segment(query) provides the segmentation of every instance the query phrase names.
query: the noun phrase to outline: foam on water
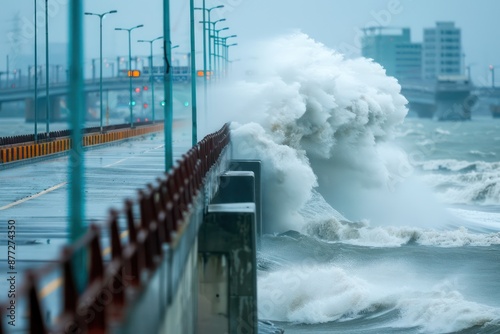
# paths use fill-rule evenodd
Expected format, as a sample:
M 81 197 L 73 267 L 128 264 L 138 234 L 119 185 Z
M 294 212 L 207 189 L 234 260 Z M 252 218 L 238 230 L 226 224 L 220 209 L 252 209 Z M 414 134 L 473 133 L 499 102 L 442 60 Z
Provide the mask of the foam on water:
M 443 202 L 453 204 L 463 204 L 498 205 L 500 202 L 500 163 L 496 162 L 475 161 L 473 162 L 449 159 L 445 160 L 432 160 L 421 163 L 420 167 L 427 172 L 423 178 L 428 185 L 436 189 L 436 193 Z
M 484 195 L 485 200 L 498 200 L 497 165 L 479 162 L 473 164 L 460 161 L 430 161 L 415 166 L 425 172 L 428 186 L 423 185 L 404 151 L 391 142 L 392 138 L 409 136 L 420 142 L 423 126 L 404 132 L 398 128 L 407 114 L 406 101 L 396 80 L 387 76 L 381 66 L 368 59 L 348 59 L 299 32 L 261 43 L 252 50 L 260 50 L 242 65 L 244 75 L 214 93 L 212 108 L 230 120 L 238 120 L 232 124 L 232 152 L 235 159 L 258 159 L 262 161 L 262 187 L 264 232 L 279 233 L 293 230 L 314 237 L 315 242 L 334 247 L 354 247 L 361 253 L 376 246 L 380 252 L 400 250 L 405 251 L 415 244 L 434 247 L 484 247 L 500 245 L 500 232 L 476 233 L 466 226 L 449 224 L 459 220 L 454 213 L 446 210 L 433 196 L 432 189 L 438 189 L 450 196 L 451 191 L 457 191 L 454 204 Z M 394 312 L 399 315 L 392 319 L 394 327 L 420 327 L 426 332 L 455 331 L 500 320 L 499 309 L 470 301 L 462 295 L 457 287 L 425 277 L 416 277 L 406 267 L 397 269 L 393 262 L 382 264 L 374 260 L 373 268 L 356 270 L 351 265 L 298 263 L 289 259 L 284 264 L 264 250 L 259 256 L 262 265 L 258 282 L 260 318 L 273 320 L 313 324 L 334 321 L 343 321 Z M 433 132 L 440 138 L 449 138 L 453 134 L 446 129 L 438 128 Z M 471 183 L 479 186 L 472 191 L 467 188 Z M 289 236 L 286 241 L 293 245 L 296 240 Z
M 386 276 L 379 281 L 373 276 L 374 268 L 362 271 L 350 270 L 334 266 L 312 266 L 302 265 L 261 274 L 259 278 L 258 295 L 260 317 L 271 320 L 313 324 L 337 321 L 349 321 L 364 317 L 375 318 L 389 311 L 396 311 L 390 326 L 405 328 L 419 327 L 424 333 L 446 333 L 458 331 L 475 326 L 480 326 L 490 323 L 498 323 L 500 316 L 500 309 L 469 301 L 457 290 L 456 283 L 446 280 L 433 283 L 410 275 Z M 392 269 L 398 264 L 391 264 Z
M 258 65 L 248 64 L 253 73 L 223 89 L 226 97 L 219 99 L 239 112 L 230 116 L 246 124 L 233 125 L 233 153 L 236 158 L 258 158 L 264 161 L 263 168 L 270 173 L 263 191 L 278 199 L 271 208 L 273 212 L 264 212 L 264 220 L 268 223 L 267 230 L 281 232 L 289 228 L 296 228 L 301 223 L 297 212 L 310 198 L 312 189 L 317 185 L 317 177 L 320 181 L 320 191 L 328 197 L 330 188 L 340 175 L 349 172 L 352 183 L 367 186 L 385 186 L 394 181 L 395 175 L 408 166 L 404 152 L 386 143 L 388 139 L 393 139 L 395 126 L 402 122 L 407 112 L 405 105 L 407 101 L 400 93 L 401 88 L 394 78 L 386 76 L 383 68 L 372 61 L 362 58 L 350 60 L 299 32 L 266 42 L 255 49 L 263 51 L 255 57 Z

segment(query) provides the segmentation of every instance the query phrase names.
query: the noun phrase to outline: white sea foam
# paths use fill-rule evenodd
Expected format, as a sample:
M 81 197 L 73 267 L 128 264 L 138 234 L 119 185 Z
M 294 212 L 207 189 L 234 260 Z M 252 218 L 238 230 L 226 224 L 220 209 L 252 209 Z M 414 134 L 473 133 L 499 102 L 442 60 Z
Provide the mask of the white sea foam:
M 472 155 L 476 155 L 481 157 L 496 156 L 496 153 L 494 152 L 484 152 L 477 150 L 471 150 L 469 153 Z
M 436 128 L 435 130 L 435 134 L 436 133 L 440 135 L 450 135 L 450 131 L 439 128 Z
M 263 274 L 259 277 L 258 291 L 259 311 L 259 317 L 265 319 L 305 323 L 322 323 L 337 320 L 348 317 L 355 317 L 361 312 L 381 304 L 383 296 L 378 295 L 375 288 L 366 280 L 355 277 L 341 268 L 332 266 L 331 267 L 321 266 L 313 267 L 307 266 L 299 266 Z
M 236 158 L 250 157 L 262 160 L 267 182 L 263 183 L 264 196 L 277 198 L 264 212 L 265 221 L 274 223 L 275 227 L 267 226 L 267 231 L 282 231 L 286 228 L 296 228 L 300 221 L 297 211 L 307 202 L 316 183 L 315 175 L 321 178 L 322 187 L 320 191 L 330 188 L 333 173 L 341 174 L 347 170 L 352 174 L 352 182 L 368 185 L 384 186 L 395 179 L 394 175 L 409 165 L 403 151 L 383 143 L 394 136 L 394 127 L 402 122 L 407 112 L 405 105 L 407 101 L 400 93 L 400 86 L 394 78 L 386 76 L 383 68 L 372 61 L 362 58 L 351 60 L 300 33 L 295 33 L 269 41 L 255 49 L 263 52 L 256 55 L 256 63 L 242 64 L 252 69 L 252 74 L 222 89 L 224 96 L 215 100 L 231 106 L 238 113 L 227 115 L 241 123 L 233 125 L 233 153 Z M 213 107 L 224 114 L 223 105 Z
M 395 309 L 400 315 L 391 323 L 391 327 L 420 327 L 424 333 L 445 333 L 459 331 L 476 325 L 480 326 L 500 319 L 500 309 L 469 301 L 459 292 L 455 283 L 448 280 L 433 282 L 413 274 L 407 266 L 392 262 L 388 264 L 382 263 L 358 270 L 354 267 L 350 270 L 332 265 L 324 266 L 297 265 L 293 267 L 260 274 L 258 287 L 259 317 L 265 319 L 312 324 L 350 320 L 365 316 L 374 317 L 379 313 Z
M 475 233 L 462 226 L 455 229 L 445 230 L 425 229 L 413 227 L 387 226 L 383 226 L 371 227 L 367 222 L 357 223 L 342 222 L 334 219 L 312 222 L 305 227 L 305 233 L 319 238 L 324 240 L 361 246 L 374 247 L 398 247 L 413 242 L 421 245 L 437 247 L 461 247 L 465 246 L 482 247 L 494 245 L 500 245 L 500 232 L 492 233 Z
M 411 294 L 401 297 L 397 303 L 397 307 L 401 313 L 401 319 L 393 326 L 406 328 L 418 326 L 426 333 L 451 333 L 475 326 L 481 326 L 493 322 L 497 323 L 500 318 L 500 310 L 496 308 L 491 307 L 466 300 L 462 294 L 455 290 L 450 290 L 446 286 L 440 285 L 427 292 Z
M 433 160 L 421 163 L 421 168 L 429 173 L 422 177 L 424 182 L 436 190 L 435 192 L 442 202 L 453 204 L 469 204 L 496 205 L 500 204 L 500 163 L 496 162 L 490 162 L 478 161 L 472 162 L 449 159 L 447 160 Z

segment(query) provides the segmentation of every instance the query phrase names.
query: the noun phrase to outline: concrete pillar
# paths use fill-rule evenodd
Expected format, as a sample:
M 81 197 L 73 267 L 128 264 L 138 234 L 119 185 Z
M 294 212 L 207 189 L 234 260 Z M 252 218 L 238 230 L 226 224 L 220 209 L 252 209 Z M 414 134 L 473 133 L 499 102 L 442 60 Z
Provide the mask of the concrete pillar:
M 209 205 L 199 233 L 199 310 L 198 333 L 218 333 L 257 334 L 257 317 L 256 234 L 255 230 L 256 216 L 254 203 L 225 203 Z
M 50 96 L 50 121 L 53 122 L 62 121 L 61 108 L 60 102 L 62 98 L 61 96 Z M 26 98 L 25 101 L 25 121 L 30 122 L 34 122 L 35 118 L 34 111 L 35 107 L 33 98 Z M 38 117 L 37 121 L 46 121 L 46 102 L 45 97 L 41 97 L 37 99 L 38 111 Z
M 262 206 L 261 183 L 261 161 L 257 160 L 231 160 L 229 168 L 232 171 L 248 171 L 253 172 L 254 176 L 255 195 L 254 202 L 256 206 L 256 225 L 258 248 L 260 244 L 259 241 L 262 234 Z

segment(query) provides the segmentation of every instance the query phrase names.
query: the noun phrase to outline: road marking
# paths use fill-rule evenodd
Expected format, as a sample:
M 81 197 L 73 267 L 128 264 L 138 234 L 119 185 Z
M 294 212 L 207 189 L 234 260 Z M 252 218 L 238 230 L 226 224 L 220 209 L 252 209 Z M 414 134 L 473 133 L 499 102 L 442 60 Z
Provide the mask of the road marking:
M 40 299 L 42 299 L 46 297 L 56 290 L 61 285 L 63 280 L 61 279 L 63 278 L 59 277 L 55 279 L 42 288 L 40 292 Z
M 122 159 L 110 164 L 104 166 L 103 168 L 108 168 L 115 165 L 125 161 L 129 159 L 136 158 L 136 156 L 132 156 L 134 157 L 129 157 Z M 139 154 L 148 153 L 154 150 L 160 149 L 161 148 L 165 146 L 163 145 L 161 145 L 152 149 L 141 152 L 139 152 Z
M 113 163 L 107 165 L 102 168 L 108 168 L 112 166 L 120 163 L 130 158 L 125 158 L 120 160 L 119 160 Z
M 104 256 L 108 255 L 111 251 L 111 247 L 109 246 L 103 250 L 102 255 Z M 126 236 L 128 235 L 128 230 L 124 231 L 120 234 L 120 239 L 122 239 Z
M 57 277 L 50 282 L 41 289 L 40 294 L 40 299 L 42 299 L 48 296 L 55 291 L 62 285 L 63 281 L 61 277 Z M 107 247 L 107 248 L 103 250 L 102 255 L 104 256 L 110 253 L 111 251 L 111 247 Z M 127 229 L 120 234 L 120 239 L 121 239 L 125 238 L 129 233 Z
M 1 207 L 0 206 L 0 211 L 5 210 L 18 205 L 25 202 L 36 198 L 65 186 L 68 182 L 63 182 L 61 183 L 56 185 L 38 193 L 33 195 L 31 195 L 20 200 L 11 203 L 5 206 Z

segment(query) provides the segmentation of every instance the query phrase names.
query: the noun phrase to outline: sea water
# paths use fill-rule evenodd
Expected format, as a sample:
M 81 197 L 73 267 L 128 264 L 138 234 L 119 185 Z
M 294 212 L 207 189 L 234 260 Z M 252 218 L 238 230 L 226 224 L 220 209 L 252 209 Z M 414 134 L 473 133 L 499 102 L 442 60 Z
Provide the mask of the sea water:
M 261 51 L 240 78 L 221 90 L 217 111 L 224 113 L 224 105 L 231 106 L 233 114 L 227 111 L 228 119 L 238 119 L 232 126 L 232 150 L 235 158 L 262 159 L 264 235 L 258 257 L 258 319 L 271 321 L 289 333 L 500 333 L 500 136 L 500 122 L 488 117 L 474 117 L 470 122 L 448 123 L 412 118 L 397 80 L 386 76 L 384 68 L 366 59 L 349 59 L 298 32 L 271 40 L 254 49 Z

